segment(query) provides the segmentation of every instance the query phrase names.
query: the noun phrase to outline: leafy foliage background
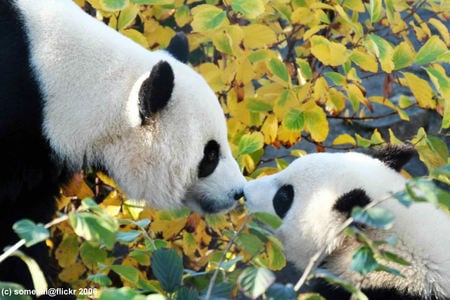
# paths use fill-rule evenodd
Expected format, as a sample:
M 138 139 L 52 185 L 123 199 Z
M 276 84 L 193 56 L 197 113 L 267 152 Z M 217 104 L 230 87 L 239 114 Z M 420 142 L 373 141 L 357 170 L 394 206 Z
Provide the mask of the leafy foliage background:
M 230 144 L 241 169 L 250 179 L 276 172 L 284 168 L 292 158 L 307 153 L 294 146 L 303 141 L 312 145 L 315 151 L 344 150 L 374 147 L 387 143 L 412 143 L 429 172 L 448 164 L 447 136 L 450 125 L 449 34 L 448 25 L 450 6 L 448 1 L 364 0 L 232 0 L 228 1 L 208 0 L 74 0 L 87 12 L 148 49 L 164 49 L 177 32 L 185 32 L 190 44 L 190 64 L 203 75 L 218 96 L 227 117 Z M 276 217 L 265 214 L 249 215 L 242 206 L 229 214 L 202 217 L 188 211 L 157 211 L 144 207 L 141 201 L 127 198 L 111 179 L 102 174 L 80 174 L 63 191 L 59 203 L 59 211 L 69 214 L 69 220 L 52 227 L 52 252 L 59 270 L 56 280 L 75 288 L 95 288 L 90 296 L 106 299 L 140 299 L 139 290 L 150 291 L 174 299 L 245 297 L 256 298 L 264 294 L 269 299 L 297 298 L 291 286 L 272 284 L 275 279 L 271 270 L 281 270 L 286 263 L 281 244 L 267 231 L 280 225 Z M 438 129 L 431 133 L 428 127 L 419 127 L 412 134 L 391 128 L 362 130 L 363 123 L 392 116 L 408 124 L 414 121 L 413 109 L 430 111 L 439 123 Z M 332 135 L 334 120 L 339 120 L 350 130 Z M 373 80 L 383 82 L 377 92 L 366 90 L 367 82 Z M 443 167 L 435 177 L 448 178 L 448 168 Z M 356 298 L 363 297 L 355 291 Z

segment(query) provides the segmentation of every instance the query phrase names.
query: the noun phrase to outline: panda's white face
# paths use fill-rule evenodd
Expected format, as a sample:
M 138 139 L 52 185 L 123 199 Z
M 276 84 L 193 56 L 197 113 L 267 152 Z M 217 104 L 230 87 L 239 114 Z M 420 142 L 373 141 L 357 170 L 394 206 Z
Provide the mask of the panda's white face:
M 242 193 L 245 180 L 232 156 L 227 140 L 227 131 L 224 115 L 216 97 L 202 77 L 190 68 L 163 51 L 150 52 L 86 14 L 71 1 L 55 0 L 38 1 L 30 0 L 15 0 L 16 4 L 23 18 L 30 43 L 30 59 L 45 102 L 43 110 L 43 131 L 55 153 L 71 170 L 79 170 L 84 163 L 101 166 L 112 176 L 131 198 L 144 198 L 152 205 L 159 208 L 174 208 L 186 205 L 201 212 L 212 213 L 231 208 Z
M 328 255 L 341 244 L 343 239 L 336 238 L 336 233 L 355 205 L 363 206 L 373 199 L 379 199 L 389 194 L 404 188 L 404 178 L 397 172 L 379 160 L 363 154 L 355 153 L 320 153 L 307 155 L 296 160 L 281 172 L 249 182 L 244 189 L 244 194 L 250 211 L 264 211 L 276 214 L 283 218 L 282 226 L 278 230 L 277 234 L 285 246 L 288 259 L 295 263 L 298 268 L 303 269 L 313 254 L 326 245 Z

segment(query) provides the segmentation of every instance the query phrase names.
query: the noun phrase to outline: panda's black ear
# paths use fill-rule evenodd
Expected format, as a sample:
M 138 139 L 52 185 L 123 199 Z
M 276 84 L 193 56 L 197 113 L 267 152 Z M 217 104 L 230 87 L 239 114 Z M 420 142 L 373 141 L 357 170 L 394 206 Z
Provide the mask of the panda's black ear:
M 143 81 L 139 93 L 139 108 L 141 119 L 144 121 L 152 116 L 151 115 L 163 109 L 167 104 L 171 97 L 174 86 L 174 74 L 172 68 L 168 62 L 164 61 L 159 61 L 153 68 L 148 78 Z
M 183 32 L 178 32 L 172 39 L 168 46 L 166 50 L 174 57 L 178 60 L 184 63 L 186 63 L 188 59 L 189 55 L 189 46 L 187 38 Z
M 399 172 L 405 164 L 416 154 L 416 151 L 412 145 L 387 145 L 382 148 L 372 155 L 373 157 L 378 159 L 383 162 L 389 167 Z
M 356 188 L 340 196 L 334 204 L 333 209 L 339 212 L 345 214 L 349 218 L 354 207 L 358 206 L 360 207 L 364 207 L 371 202 L 370 198 L 364 190 L 359 188 Z

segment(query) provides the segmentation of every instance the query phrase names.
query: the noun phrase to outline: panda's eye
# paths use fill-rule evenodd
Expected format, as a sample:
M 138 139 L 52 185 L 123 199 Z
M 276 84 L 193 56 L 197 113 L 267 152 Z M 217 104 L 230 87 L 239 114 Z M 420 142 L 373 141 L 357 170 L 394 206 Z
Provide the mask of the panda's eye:
M 219 160 L 219 156 L 220 146 L 215 140 L 211 140 L 205 145 L 204 150 L 204 155 L 199 165 L 198 170 L 198 177 L 200 178 L 209 176 L 214 171 L 218 164 Z
M 292 185 L 284 185 L 277 191 L 273 199 L 273 206 L 276 213 L 280 218 L 284 218 L 286 214 L 289 210 L 292 204 L 294 195 L 294 190 Z

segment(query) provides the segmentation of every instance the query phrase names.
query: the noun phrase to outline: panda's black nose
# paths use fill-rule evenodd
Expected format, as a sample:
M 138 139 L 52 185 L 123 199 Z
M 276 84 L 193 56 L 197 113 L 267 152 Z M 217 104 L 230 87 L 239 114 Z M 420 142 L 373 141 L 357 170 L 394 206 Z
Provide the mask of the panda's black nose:
M 238 200 L 244 196 L 244 194 L 242 190 L 238 190 L 240 191 L 236 191 L 234 195 L 234 199 L 237 200 Z

